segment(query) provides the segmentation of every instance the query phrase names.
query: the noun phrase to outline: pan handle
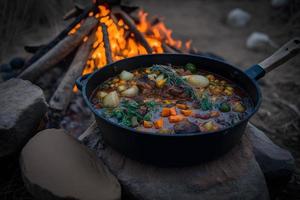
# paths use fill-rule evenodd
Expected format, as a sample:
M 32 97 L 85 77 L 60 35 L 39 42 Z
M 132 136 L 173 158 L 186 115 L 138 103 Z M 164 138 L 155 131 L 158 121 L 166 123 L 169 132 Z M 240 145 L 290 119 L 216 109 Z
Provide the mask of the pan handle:
M 77 87 L 81 92 L 82 90 L 82 89 L 84 82 L 91 74 L 91 73 L 87 74 L 86 74 L 80 77 L 78 77 L 75 81 L 75 83 Z
M 256 80 L 257 80 L 262 77 L 267 73 L 279 66 L 288 60 L 296 55 L 300 52 L 300 38 L 294 38 L 285 44 L 279 49 L 269 57 L 264 60 L 258 64 L 255 65 L 251 67 L 245 71 L 248 76 Z

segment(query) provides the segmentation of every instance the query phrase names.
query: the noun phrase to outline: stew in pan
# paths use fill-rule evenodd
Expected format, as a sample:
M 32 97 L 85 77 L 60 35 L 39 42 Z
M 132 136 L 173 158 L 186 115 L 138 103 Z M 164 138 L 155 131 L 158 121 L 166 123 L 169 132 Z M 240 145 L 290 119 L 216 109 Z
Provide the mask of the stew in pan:
M 130 127 L 141 131 L 162 134 L 178 134 L 198 132 L 212 132 L 229 127 L 247 117 L 253 110 L 253 103 L 249 95 L 245 91 L 232 81 L 210 72 L 202 71 L 192 63 L 188 63 L 184 66 L 156 65 L 146 68 L 142 68 L 132 71 L 123 71 L 118 75 L 107 80 L 98 86 L 93 93 L 91 100 L 96 111 L 103 116 L 113 122 L 126 127 Z

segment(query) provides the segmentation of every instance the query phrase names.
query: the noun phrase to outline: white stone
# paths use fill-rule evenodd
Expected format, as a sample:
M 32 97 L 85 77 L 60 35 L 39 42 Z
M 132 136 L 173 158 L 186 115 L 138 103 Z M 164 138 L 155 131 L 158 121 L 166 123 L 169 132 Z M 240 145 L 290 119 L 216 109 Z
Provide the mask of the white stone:
M 244 27 L 250 21 L 251 17 L 251 15 L 247 12 L 239 8 L 234 8 L 236 9 L 231 10 L 228 15 L 227 18 L 227 24 L 234 27 Z
M 269 47 L 276 47 L 276 45 L 274 43 L 267 34 L 259 32 L 253 32 L 248 38 L 246 42 L 247 49 L 248 48 L 254 50 L 265 49 Z
M 289 0 L 271 0 L 271 3 L 272 7 L 278 8 L 281 7 L 286 6 L 289 2 Z

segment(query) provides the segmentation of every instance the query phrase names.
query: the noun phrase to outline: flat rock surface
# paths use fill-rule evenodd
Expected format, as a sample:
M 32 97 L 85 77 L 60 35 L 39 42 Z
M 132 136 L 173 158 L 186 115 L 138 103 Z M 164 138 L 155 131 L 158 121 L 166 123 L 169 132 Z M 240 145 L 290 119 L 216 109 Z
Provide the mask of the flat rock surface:
M 205 200 L 228 199 L 268 199 L 268 193 L 264 177 L 253 155 L 251 143 L 249 139 L 249 129 L 240 143 L 224 156 L 216 160 L 207 163 L 189 167 L 179 168 L 161 168 L 154 166 L 141 163 L 128 158 L 115 151 L 103 142 L 99 130 L 96 129 L 94 133 L 83 141 L 88 147 L 97 151 L 97 155 L 102 159 L 119 180 L 126 195 L 133 199 L 201 199 Z
M 72 137 L 66 134 L 63 130 L 53 129 L 48 129 L 40 132 L 28 142 L 21 152 L 20 163 L 25 184 L 27 188 L 36 199 L 49 200 L 59 199 L 86 200 L 116 200 L 121 198 L 121 187 L 117 180 L 109 171 L 102 161 L 95 156 L 92 152 L 82 145 Z
M 0 84 L 0 92 L 1 96 L 0 101 L 0 158 L 4 156 L 9 155 L 21 149 L 24 144 L 34 135 L 36 130 L 47 110 L 47 104 L 42 90 L 37 86 L 28 81 L 26 81 L 19 79 L 11 79 L 7 81 Z

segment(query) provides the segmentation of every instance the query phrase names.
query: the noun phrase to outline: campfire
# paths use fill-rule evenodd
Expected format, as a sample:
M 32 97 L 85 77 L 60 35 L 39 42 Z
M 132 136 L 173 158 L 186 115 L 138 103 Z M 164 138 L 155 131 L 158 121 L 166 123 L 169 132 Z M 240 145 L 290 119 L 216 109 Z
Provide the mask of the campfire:
M 50 110 L 49 115 L 49 121 L 47 127 L 60 127 L 63 119 L 68 111 L 73 96 L 77 94 L 78 90 L 74 83 L 79 76 L 91 73 L 96 70 L 103 67 L 107 64 L 126 58 L 145 54 L 168 53 L 193 53 L 197 52 L 191 46 L 191 40 L 185 41 L 177 40 L 172 37 L 172 30 L 168 29 L 162 20 L 157 17 L 150 17 L 148 13 L 141 9 L 134 7 L 121 6 L 120 4 L 114 5 L 102 4 L 94 3 L 93 5 L 82 10 L 74 9 L 66 14 L 65 20 L 75 16 L 75 20 L 50 43 L 36 52 L 32 58 L 28 60 L 24 67 L 23 71 L 19 76 L 19 78 L 35 81 L 46 73 L 47 71 L 70 55 L 75 55 L 68 69 L 49 101 Z
M 93 38 L 92 50 L 85 67 L 83 74 L 91 73 L 96 69 L 100 68 L 111 62 L 130 57 L 139 55 L 155 53 L 176 52 L 174 49 L 178 49 L 178 51 L 185 51 L 190 49 L 191 41 L 186 41 L 183 49 L 182 41 L 173 39 L 172 36 L 172 30 L 168 29 L 163 22 L 156 18 L 152 20 L 148 20 L 148 13 L 140 9 L 135 20 L 119 7 L 111 9 L 106 5 L 99 5 L 97 12 L 90 12 L 88 17 L 93 17 L 98 20 L 98 24 L 94 32 L 89 35 L 84 37 L 83 41 L 86 42 L 89 36 Z M 68 34 L 75 34 L 80 27 L 80 23 L 79 22 Z

